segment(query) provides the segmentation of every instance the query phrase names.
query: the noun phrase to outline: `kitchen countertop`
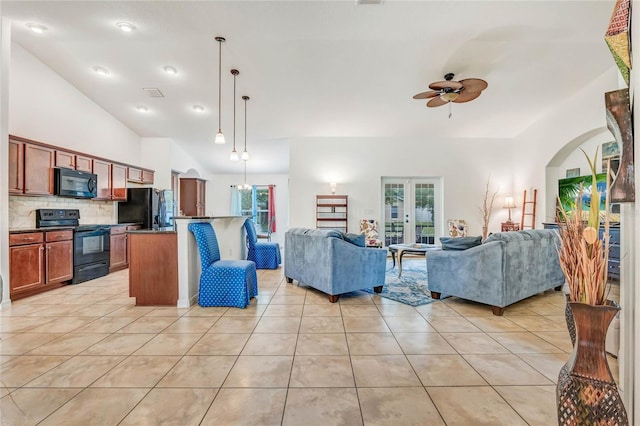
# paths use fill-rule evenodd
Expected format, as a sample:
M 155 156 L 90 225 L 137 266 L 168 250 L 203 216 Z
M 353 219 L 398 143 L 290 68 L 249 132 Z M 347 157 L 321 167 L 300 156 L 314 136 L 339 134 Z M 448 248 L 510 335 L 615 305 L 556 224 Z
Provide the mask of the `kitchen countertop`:
M 75 229 L 75 226 L 54 226 L 52 227 L 44 227 L 36 228 L 38 227 L 26 228 L 10 228 L 8 233 L 20 233 L 39 232 L 52 231 L 67 230 L 71 229 L 71 230 Z M 101 225 L 113 227 L 114 226 L 122 226 L 141 225 L 141 222 L 134 222 L 130 223 L 105 224 L 101 224 Z M 86 225 L 81 223 L 79 226 Z M 92 223 L 91 225 L 96 225 Z
M 176 233 L 175 229 L 172 227 L 162 227 L 164 228 L 152 229 L 128 230 L 126 233 L 129 234 L 167 234 Z
M 176 216 L 172 219 L 181 219 L 185 220 L 194 219 L 225 219 L 238 218 L 249 217 L 247 216 L 227 215 L 229 216 Z
M 38 232 L 53 231 L 68 230 L 72 230 L 75 228 L 72 226 L 59 226 L 57 227 L 25 228 L 17 228 L 9 229 L 9 233 L 12 234 L 23 233 Z

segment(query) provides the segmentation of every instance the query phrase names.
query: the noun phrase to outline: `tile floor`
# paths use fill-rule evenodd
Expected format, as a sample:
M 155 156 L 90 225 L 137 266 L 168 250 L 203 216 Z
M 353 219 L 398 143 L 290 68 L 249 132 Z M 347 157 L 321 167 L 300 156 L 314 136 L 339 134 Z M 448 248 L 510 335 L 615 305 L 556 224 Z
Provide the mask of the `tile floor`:
M 564 299 L 562 293 L 550 291 L 507 308 L 503 317 L 492 316 L 491 308 L 453 298 L 415 308 L 361 292 L 341 299 L 338 305 L 329 303 L 326 296 L 314 290 L 285 282 L 282 269 L 274 271 L 259 271 L 259 296 L 248 309 L 208 308 L 136 307 L 128 296 L 128 274 L 124 270 L 90 282 L 69 286 L 13 303 L 11 308 L 0 311 L 0 425 L 11 425 L 335 425 L 556 425 L 555 379 L 571 348 L 564 318 Z M 617 371 L 616 359 L 610 358 L 612 370 Z

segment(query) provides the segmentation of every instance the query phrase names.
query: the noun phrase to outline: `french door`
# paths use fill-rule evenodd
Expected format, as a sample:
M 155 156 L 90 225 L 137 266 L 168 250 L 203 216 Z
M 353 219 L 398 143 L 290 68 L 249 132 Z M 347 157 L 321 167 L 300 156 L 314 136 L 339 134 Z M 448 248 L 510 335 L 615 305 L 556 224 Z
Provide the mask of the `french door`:
M 441 183 L 439 178 L 396 178 L 386 177 L 382 179 L 383 223 L 382 229 L 384 233 L 385 247 L 394 244 L 411 244 L 415 243 L 434 244 L 439 236 L 442 228 L 441 207 Z

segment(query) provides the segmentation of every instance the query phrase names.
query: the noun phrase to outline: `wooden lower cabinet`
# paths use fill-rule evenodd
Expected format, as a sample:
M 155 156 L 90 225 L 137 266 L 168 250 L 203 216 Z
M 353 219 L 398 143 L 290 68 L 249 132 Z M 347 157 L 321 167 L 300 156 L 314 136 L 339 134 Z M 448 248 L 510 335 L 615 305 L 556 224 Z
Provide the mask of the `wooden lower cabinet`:
M 9 242 L 10 262 L 10 298 L 14 300 L 65 285 L 73 276 L 73 230 L 59 230 L 55 231 L 10 234 Z
M 45 277 L 47 285 L 50 284 L 68 281 L 73 278 L 73 230 L 65 230 L 63 231 L 49 231 L 45 233 L 45 258 L 46 272 Z
M 127 268 L 128 266 L 128 258 L 127 241 L 126 226 L 111 226 L 110 247 L 110 272 Z
M 136 297 L 136 305 L 165 305 L 176 306 L 178 297 L 177 233 L 173 232 L 141 232 L 128 232 L 130 254 L 129 277 L 129 297 Z
M 44 243 L 30 244 L 12 247 L 9 248 L 10 256 L 10 296 L 13 300 L 22 293 L 29 293 L 43 287 L 45 282 L 44 257 Z

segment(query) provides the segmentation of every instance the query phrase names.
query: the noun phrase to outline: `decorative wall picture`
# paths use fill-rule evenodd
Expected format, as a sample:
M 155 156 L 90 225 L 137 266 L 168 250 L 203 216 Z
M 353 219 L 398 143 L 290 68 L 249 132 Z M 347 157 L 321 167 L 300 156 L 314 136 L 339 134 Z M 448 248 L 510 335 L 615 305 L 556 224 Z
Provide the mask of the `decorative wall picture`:
M 620 163 L 618 172 L 613 181 L 610 188 L 610 198 L 611 203 L 631 202 L 635 201 L 634 153 L 633 131 L 632 126 L 633 118 L 630 106 L 629 89 L 621 89 L 614 91 L 605 93 L 606 117 L 608 128 L 614 136 L 620 151 Z
M 602 155 L 602 160 L 606 159 L 620 156 L 620 152 L 618 144 L 615 140 L 611 142 L 603 143 L 601 147 Z
M 614 176 L 616 176 L 619 170 L 620 163 L 620 159 L 618 157 L 614 158 L 602 159 L 602 173 L 606 174 L 608 171 L 608 167 L 610 164 L 613 175 Z
M 449 236 L 452 237 L 467 237 L 467 225 L 465 220 L 457 219 L 448 220 Z
M 571 169 L 567 169 L 566 172 L 566 178 L 571 178 L 580 176 L 580 168 L 573 168 Z

